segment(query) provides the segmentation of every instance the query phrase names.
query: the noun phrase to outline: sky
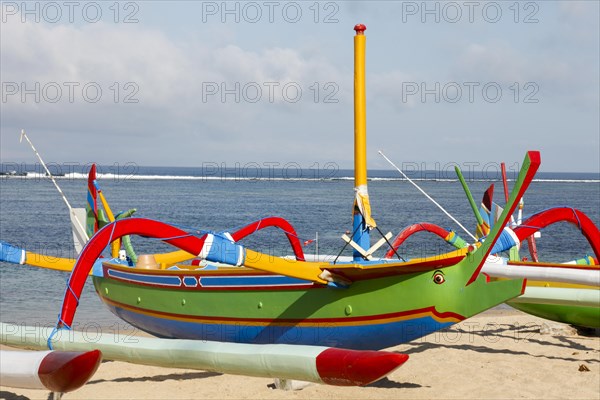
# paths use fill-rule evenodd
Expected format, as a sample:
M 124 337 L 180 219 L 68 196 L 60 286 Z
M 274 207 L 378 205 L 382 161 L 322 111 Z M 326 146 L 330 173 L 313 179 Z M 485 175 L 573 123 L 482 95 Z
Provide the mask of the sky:
M 339 168 L 353 168 L 353 26 L 359 22 L 366 25 L 368 167 L 374 169 L 392 169 L 376 151 L 381 150 L 398 165 L 418 165 L 425 169 L 446 169 L 453 163 L 479 170 L 505 161 L 511 170 L 517 169 L 527 150 L 541 150 L 543 172 L 600 172 L 599 2 L 595 1 L 351 1 L 265 1 L 247 2 L 109 1 L 1 2 L 0 61 L 2 92 L 0 115 L 0 162 L 37 162 L 29 146 L 19 142 L 19 132 L 24 128 L 46 162 L 65 163 L 135 164 L 149 166 L 198 166 L 209 162 L 231 167 L 236 165 L 283 166 L 289 163 L 315 169 L 335 163 Z

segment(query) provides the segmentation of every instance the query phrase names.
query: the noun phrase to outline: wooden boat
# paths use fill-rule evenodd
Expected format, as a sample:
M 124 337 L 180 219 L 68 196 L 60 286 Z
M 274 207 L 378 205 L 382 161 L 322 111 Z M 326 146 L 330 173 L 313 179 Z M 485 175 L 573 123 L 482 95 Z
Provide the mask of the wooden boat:
M 524 279 L 490 280 L 480 272 L 489 254 L 504 250 L 505 227 L 540 165 L 540 154 L 534 150 L 527 153 L 506 207 L 484 240 L 442 255 L 411 260 L 372 259 L 371 233 L 377 228 L 370 209 L 366 169 L 366 123 L 364 73 L 365 27 L 357 24 L 355 39 L 355 189 L 352 237 L 347 239 L 355 249 L 351 261 L 306 261 L 292 225 L 279 218 L 258 221 L 236 232 L 186 231 L 163 222 L 139 218 L 114 218 L 96 184 L 89 185 L 90 198 L 100 197 L 110 222 L 92 236 L 76 260 L 63 260 L 62 268 L 74 263 L 56 328 L 63 329 L 72 326 L 80 296 L 89 274 L 100 298 L 114 314 L 136 327 L 159 337 L 253 344 L 286 344 L 337 347 L 358 350 L 377 350 L 418 338 L 456 323 L 518 296 L 524 292 Z M 237 240 L 264 226 L 272 226 L 283 230 L 295 255 L 294 259 L 263 254 L 241 246 Z M 139 235 L 159 239 L 177 248 L 175 252 L 140 258 L 151 262 L 133 264 L 125 257 L 119 258 L 119 240 L 128 235 Z M 2 243 L 0 257 L 20 264 L 27 263 L 32 253 Z M 209 269 L 181 262 L 198 257 L 215 268 Z M 96 202 L 92 199 L 90 206 L 94 222 L 98 221 Z M 110 245 L 113 259 L 98 259 Z
M 486 240 L 482 243 L 442 255 L 409 261 L 367 260 L 362 257 L 370 247 L 370 232 L 376 225 L 371 217 L 366 174 L 366 142 L 364 70 L 365 27 L 358 24 L 355 39 L 355 203 L 352 241 L 356 249 L 353 262 L 308 262 L 296 251 L 296 261 L 259 253 L 243 247 L 236 242 L 241 233 L 204 233 L 188 232 L 162 222 L 136 218 L 128 218 L 110 223 L 95 234 L 79 256 L 68 284 L 60 316 L 60 327 L 68 327 L 72 324 L 80 293 L 91 270 L 97 294 L 113 313 L 136 327 L 160 337 L 247 343 L 276 343 L 331 346 L 355 349 L 380 349 L 415 339 L 451 325 L 522 294 L 523 279 L 490 282 L 479 272 L 540 164 L 539 152 L 528 152 L 508 206 Z M 178 255 L 197 256 L 207 261 L 240 267 L 220 267 L 214 270 L 194 269 L 180 264 L 163 270 L 158 263 L 152 268 L 137 268 L 117 259 L 100 263 L 96 261 L 106 247 L 126 235 L 141 235 L 160 239 L 180 249 Z M 274 225 L 282 228 L 288 235 L 292 248 L 296 250 L 295 233 L 286 222 L 278 221 Z

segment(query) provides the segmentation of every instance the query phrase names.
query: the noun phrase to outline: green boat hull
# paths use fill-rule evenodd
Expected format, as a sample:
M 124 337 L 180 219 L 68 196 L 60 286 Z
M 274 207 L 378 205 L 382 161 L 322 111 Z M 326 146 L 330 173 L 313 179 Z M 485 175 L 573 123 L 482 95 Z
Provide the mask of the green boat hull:
M 284 276 L 260 273 L 249 270 L 245 272 L 140 270 L 105 263 L 102 277 L 97 276 L 93 278 L 97 293 L 110 310 L 124 320 L 140 329 L 159 337 L 195 339 L 243 343 L 275 343 L 317 345 L 358 349 L 381 349 L 413 340 L 461 321 L 486 309 L 493 307 L 522 292 L 522 281 L 486 282 L 483 276 L 468 286 L 464 287 L 465 277 L 458 265 L 430 272 L 414 273 L 357 281 L 345 289 L 336 289 Z M 437 283 L 440 275 L 444 277 L 443 284 Z
M 571 305 L 541 304 L 507 302 L 511 307 L 532 315 L 554 321 L 581 327 L 594 328 L 600 328 L 600 307 L 575 306 Z

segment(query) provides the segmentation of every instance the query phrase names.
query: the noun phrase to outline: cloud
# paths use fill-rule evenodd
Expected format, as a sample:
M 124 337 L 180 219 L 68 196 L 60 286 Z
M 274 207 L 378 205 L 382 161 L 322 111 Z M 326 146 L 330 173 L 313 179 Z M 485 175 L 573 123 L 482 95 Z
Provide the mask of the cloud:
M 167 146 L 175 133 L 198 146 L 218 153 L 224 142 L 243 153 L 245 135 L 258 120 L 271 119 L 274 125 L 261 127 L 279 133 L 287 130 L 292 135 L 307 128 L 308 120 L 292 126 L 277 114 L 308 107 L 334 92 L 338 103 L 341 98 L 338 79 L 343 75 L 325 59 L 304 54 L 293 48 L 271 47 L 248 50 L 234 44 L 190 43 L 176 43 L 159 30 L 100 23 L 80 26 L 25 23 L 3 24 L 2 68 L 3 89 L 18 90 L 15 94 L 3 94 L 3 129 L 16 130 L 22 127 L 57 132 L 77 132 L 80 137 L 110 138 L 117 136 L 124 147 L 133 144 L 140 146 L 139 137 L 158 138 L 153 143 L 162 147 Z M 3 158 L 10 154 L 13 143 L 7 142 L 3 149 Z M 260 140 L 269 138 L 269 130 L 255 136 Z M 112 149 L 112 157 L 124 156 L 118 148 Z M 174 144 L 168 151 L 170 157 L 178 152 Z M 63 93 L 57 102 L 57 89 Z M 96 96 L 98 87 L 101 93 L 100 99 Z M 185 147 L 178 151 L 189 152 Z
M 514 24 L 509 12 L 501 23 L 423 23 L 416 17 L 411 24 L 399 24 L 398 5 L 390 3 L 358 20 L 354 17 L 366 5 L 343 3 L 336 14 L 339 24 L 316 24 L 307 10 L 303 24 L 223 23 L 216 16 L 210 24 L 198 23 L 187 2 L 174 6 L 156 2 L 146 2 L 139 24 L 115 24 L 107 20 L 96 23 L 56 24 L 11 21 L 2 25 L 1 63 L 3 90 L 0 147 L 1 160 L 31 160 L 31 153 L 16 141 L 20 129 L 25 127 L 48 159 L 114 162 L 131 161 L 141 164 L 197 165 L 203 161 L 268 161 L 339 162 L 351 167 L 352 141 L 352 24 L 362 21 L 369 26 L 367 76 L 369 146 L 375 148 L 383 143 L 389 151 L 430 160 L 472 160 L 475 153 L 486 159 L 489 146 L 479 142 L 483 133 L 513 144 L 527 136 L 527 143 L 541 143 L 556 155 L 554 169 L 598 169 L 598 40 L 597 3 L 540 3 L 539 24 Z M 510 86 L 518 82 L 522 98 L 529 93 L 523 86 L 531 81 L 538 85 L 537 104 L 514 103 Z M 497 104 L 482 98 L 482 85 L 488 82 L 499 82 L 505 94 Z M 406 82 L 442 93 L 402 96 Z M 590 144 L 580 150 L 563 154 L 565 131 L 570 142 Z M 471 103 L 464 82 L 481 82 Z M 463 89 L 460 101 L 452 103 L 453 90 L 452 81 Z M 63 92 L 60 101 L 50 102 L 58 86 Z M 102 90 L 102 98 L 92 102 L 98 87 Z M 448 140 L 459 134 L 462 140 Z M 68 99 L 72 87 L 74 100 Z
M 543 97 L 543 101 L 582 108 L 597 107 L 598 101 L 598 93 L 597 64 L 583 62 L 566 54 L 538 49 L 534 51 L 518 49 L 505 41 L 494 41 L 486 43 L 470 43 L 460 54 L 454 67 L 454 74 L 461 79 L 475 81 L 480 83 L 495 82 L 506 88 L 514 87 L 516 82 L 521 88 L 527 84 L 533 84 L 539 88 L 539 98 Z

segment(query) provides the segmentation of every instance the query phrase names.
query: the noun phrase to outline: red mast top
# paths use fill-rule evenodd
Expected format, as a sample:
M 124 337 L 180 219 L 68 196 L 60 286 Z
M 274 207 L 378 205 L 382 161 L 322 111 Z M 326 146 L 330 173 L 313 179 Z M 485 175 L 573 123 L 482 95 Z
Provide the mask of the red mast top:
M 355 24 L 354 30 L 355 30 L 357 35 L 363 35 L 365 30 L 367 29 L 365 25 L 363 24 L 357 24 L 356 26 Z

